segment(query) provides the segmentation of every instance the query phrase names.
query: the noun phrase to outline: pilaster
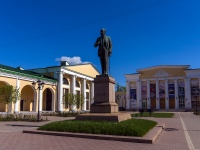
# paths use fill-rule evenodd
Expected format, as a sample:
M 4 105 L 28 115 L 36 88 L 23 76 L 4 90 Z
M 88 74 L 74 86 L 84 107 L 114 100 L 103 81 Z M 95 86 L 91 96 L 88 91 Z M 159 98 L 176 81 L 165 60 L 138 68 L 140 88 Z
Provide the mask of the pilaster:
M 136 83 L 137 95 L 136 93 L 137 99 L 137 104 L 136 109 L 141 109 L 142 107 L 141 103 L 142 104 L 143 103 L 139 100 L 141 100 L 141 82 L 139 79 Z
M 159 90 L 159 80 L 156 80 L 156 109 L 160 109 L 160 103 Z
M 148 79 L 147 84 L 147 109 L 150 109 L 151 107 L 150 94 L 150 81 Z
M 20 100 L 18 98 L 16 102 L 14 105 L 14 113 L 19 113 L 19 104 Z M 19 89 L 20 87 L 20 81 L 18 77 L 16 80 L 16 88 Z
M 76 89 L 75 91 L 76 85 L 76 76 L 74 74 L 72 77 L 71 75 L 71 80 L 70 93 L 75 94 L 76 94 Z M 75 108 L 75 106 L 71 106 L 73 107 L 72 110 L 76 109 Z
M 191 87 L 190 78 L 185 78 L 185 109 L 191 109 Z
M 82 79 L 82 87 L 81 85 L 82 89 L 82 93 L 84 97 L 84 99 L 83 110 L 86 110 L 86 79 Z
M 168 84 L 168 79 L 165 79 L 165 109 L 167 109 L 168 111 L 169 107 L 169 97 Z
M 176 79 L 174 80 L 175 86 L 175 90 L 174 88 L 175 92 L 175 109 L 179 109 L 179 103 L 178 90 L 178 79 Z
M 130 82 L 128 80 L 126 83 L 126 108 L 127 110 L 130 109 Z

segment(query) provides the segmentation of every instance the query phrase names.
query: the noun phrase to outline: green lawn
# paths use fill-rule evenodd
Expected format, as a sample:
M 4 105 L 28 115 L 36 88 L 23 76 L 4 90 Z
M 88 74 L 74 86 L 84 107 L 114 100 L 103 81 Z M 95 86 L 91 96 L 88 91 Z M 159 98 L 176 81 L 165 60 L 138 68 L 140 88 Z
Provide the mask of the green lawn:
M 97 121 L 86 121 L 70 120 L 55 122 L 47 124 L 38 128 L 38 130 L 52 131 L 65 132 L 85 133 L 94 134 L 102 134 L 111 135 L 130 136 L 137 136 L 141 137 L 143 136 L 151 129 L 155 126 L 156 126 L 157 122 L 148 120 L 140 119 L 130 119 L 125 121 L 119 122 Z
M 172 118 L 174 115 L 174 113 L 151 113 L 151 114 L 150 116 L 149 112 L 144 112 L 143 114 L 139 113 L 135 114 L 131 114 L 132 117 L 150 117 L 163 118 Z

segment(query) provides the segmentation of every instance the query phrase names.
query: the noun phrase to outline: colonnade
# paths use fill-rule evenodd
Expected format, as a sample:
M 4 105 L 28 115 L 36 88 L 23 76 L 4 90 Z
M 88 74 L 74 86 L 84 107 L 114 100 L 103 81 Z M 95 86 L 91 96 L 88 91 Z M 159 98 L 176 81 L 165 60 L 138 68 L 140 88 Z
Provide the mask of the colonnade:
M 76 78 L 80 78 L 81 80 L 81 86 L 80 93 L 84 95 L 84 99 L 83 110 L 86 110 L 86 81 L 89 81 L 90 87 L 90 92 L 89 90 L 90 96 L 90 102 L 91 100 L 94 96 L 94 86 L 92 80 L 93 82 L 93 78 L 90 78 L 86 76 L 67 71 L 64 70 L 64 71 L 57 72 L 58 76 L 58 111 L 62 112 L 64 110 L 63 103 L 63 78 L 65 73 L 70 76 L 70 85 L 69 90 L 70 88 L 70 93 L 75 94 L 76 94 Z
M 155 94 L 156 94 L 154 100 L 155 104 L 155 109 L 167 109 L 165 110 L 171 109 L 170 106 L 170 102 L 173 102 L 175 106 L 174 105 L 174 109 L 181 109 L 179 103 L 181 100 L 182 98 L 184 105 L 184 109 L 191 109 L 191 78 L 187 78 L 181 77 L 179 78 L 151 79 L 134 80 L 126 82 L 126 108 L 129 109 L 141 109 L 145 106 L 143 106 L 143 102 L 146 101 L 146 108 L 149 109 L 152 107 L 153 99 L 151 96 L 150 89 L 150 87 L 151 83 L 155 84 L 156 89 Z M 173 99 L 170 99 L 169 92 L 169 83 L 174 84 L 174 92 Z M 159 82 L 163 82 L 164 87 L 165 97 L 162 99 L 160 95 L 160 91 L 159 87 L 161 83 Z M 180 82 L 185 82 L 183 83 L 184 87 L 184 92 L 183 96 L 185 97 L 180 97 L 179 92 L 179 86 Z M 142 88 L 143 84 L 146 84 L 146 96 L 145 99 L 142 95 Z M 133 99 L 130 94 L 130 90 L 133 89 L 135 89 L 136 93 L 136 99 Z M 161 107 L 162 103 L 163 101 L 164 106 Z M 200 82 L 200 77 L 199 80 Z

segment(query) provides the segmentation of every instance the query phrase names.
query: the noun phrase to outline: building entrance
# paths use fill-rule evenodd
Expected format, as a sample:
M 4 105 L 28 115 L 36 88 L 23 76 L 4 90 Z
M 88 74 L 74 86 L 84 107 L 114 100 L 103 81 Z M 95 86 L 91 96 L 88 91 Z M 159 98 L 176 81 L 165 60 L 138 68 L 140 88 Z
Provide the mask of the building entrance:
M 185 107 L 185 101 L 184 97 L 180 96 L 179 99 L 179 107 L 180 109 L 184 109 Z
M 156 98 L 151 98 L 151 109 L 156 109 Z
M 147 108 L 147 99 L 143 99 L 142 102 L 142 108 L 145 109 Z
M 160 109 L 165 109 L 165 98 L 160 98 Z
M 173 98 L 169 98 L 169 109 L 175 109 L 175 99 Z
M 24 100 L 20 100 L 20 111 L 23 111 L 24 104 Z

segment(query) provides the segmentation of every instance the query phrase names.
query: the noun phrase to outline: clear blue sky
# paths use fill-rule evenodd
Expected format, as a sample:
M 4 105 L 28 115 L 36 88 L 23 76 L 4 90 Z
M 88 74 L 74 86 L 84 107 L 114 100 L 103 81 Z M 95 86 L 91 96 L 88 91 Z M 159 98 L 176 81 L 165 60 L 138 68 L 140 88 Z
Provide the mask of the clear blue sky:
M 113 53 L 111 57 L 111 74 L 120 85 L 125 85 L 125 79 L 124 74 L 135 73 L 137 69 L 160 65 L 191 65 L 191 68 L 200 68 L 200 0 L 1 0 L 0 3 L 0 64 L 2 64 L 14 67 L 20 66 L 26 69 L 37 68 L 51 66 L 55 66 L 59 64 L 58 59 L 62 57 L 80 57 L 82 62 L 90 62 L 95 65 L 98 70 L 101 71 L 100 62 L 97 53 L 97 49 L 93 46 L 101 28 L 107 29 L 107 35 L 111 37 L 113 44 Z

